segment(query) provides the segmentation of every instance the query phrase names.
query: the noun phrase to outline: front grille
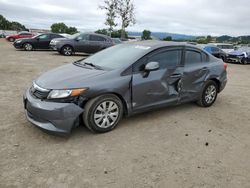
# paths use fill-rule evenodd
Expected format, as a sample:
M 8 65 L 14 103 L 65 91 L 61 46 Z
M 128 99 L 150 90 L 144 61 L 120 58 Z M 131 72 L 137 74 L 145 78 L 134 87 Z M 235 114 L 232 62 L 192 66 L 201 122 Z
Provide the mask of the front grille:
M 47 99 L 48 95 L 49 95 L 49 91 L 41 91 L 33 86 L 32 86 L 30 90 L 30 93 L 35 97 L 39 99 Z

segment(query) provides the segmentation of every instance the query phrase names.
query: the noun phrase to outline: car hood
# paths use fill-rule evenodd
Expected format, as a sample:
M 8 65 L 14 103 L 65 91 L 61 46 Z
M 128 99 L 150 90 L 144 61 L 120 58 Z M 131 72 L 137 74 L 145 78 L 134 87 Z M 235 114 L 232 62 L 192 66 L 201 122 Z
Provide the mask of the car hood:
M 17 39 L 15 42 L 15 43 L 19 41 L 23 42 L 21 43 L 26 42 L 30 42 L 36 39 L 30 38 L 20 38 L 22 39 Z
M 108 71 L 94 69 L 90 68 L 80 67 L 76 65 L 71 63 L 51 70 L 43 74 L 35 80 L 35 83 L 41 87 L 47 89 L 74 89 L 79 88 L 86 87 L 90 84 L 91 80 L 91 79 L 95 78 L 95 79 L 99 76 L 106 73 Z
M 244 52 L 242 51 L 232 51 L 234 52 L 230 52 L 229 55 L 236 55 L 237 56 L 244 55 Z

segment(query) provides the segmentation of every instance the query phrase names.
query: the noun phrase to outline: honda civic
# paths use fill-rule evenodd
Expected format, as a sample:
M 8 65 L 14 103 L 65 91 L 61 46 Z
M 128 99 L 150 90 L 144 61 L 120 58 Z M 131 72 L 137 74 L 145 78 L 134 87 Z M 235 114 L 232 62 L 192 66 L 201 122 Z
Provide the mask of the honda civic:
M 94 132 L 101 133 L 107 132 L 115 128 L 123 117 L 172 105 L 177 105 L 188 102 L 194 102 L 203 107 L 209 107 L 216 101 L 217 95 L 225 88 L 227 81 L 227 64 L 199 48 L 185 43 L 153 41 L 136 42 L 126 43 L 111 47 L 85 59 L 50 70 L 36 79 L 24 95 L 24 105 L 27 117 L 30 122 L 42 129 L 53 133 L 62 134 L 69 134 L 73 128 L 83 123 L 87 128 Z

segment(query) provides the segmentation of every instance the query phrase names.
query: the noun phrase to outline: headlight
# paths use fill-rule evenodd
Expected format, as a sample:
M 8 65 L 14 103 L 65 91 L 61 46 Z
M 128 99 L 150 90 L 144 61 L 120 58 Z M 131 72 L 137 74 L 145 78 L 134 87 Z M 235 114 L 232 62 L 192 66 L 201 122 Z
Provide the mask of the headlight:
M 16 43 L 21 43 L 22 41 L 21 40 L 17 40 Z
M 56 99 L 63 98 L 72 97 L 79 96 L 79 95 L 87 90 L 87 88 L 83 88 L 81 89 L 65 90 L 53 90 L 49 93 L 48 98 L 49 99 Z

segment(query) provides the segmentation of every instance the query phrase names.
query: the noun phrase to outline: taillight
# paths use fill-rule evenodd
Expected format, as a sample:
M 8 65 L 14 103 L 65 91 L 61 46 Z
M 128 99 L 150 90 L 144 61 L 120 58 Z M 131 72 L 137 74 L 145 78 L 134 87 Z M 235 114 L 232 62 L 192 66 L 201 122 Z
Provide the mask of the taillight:
M 228 64 L 226 63 L 224 63 L 224 69 L 227 70 Z

